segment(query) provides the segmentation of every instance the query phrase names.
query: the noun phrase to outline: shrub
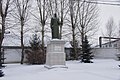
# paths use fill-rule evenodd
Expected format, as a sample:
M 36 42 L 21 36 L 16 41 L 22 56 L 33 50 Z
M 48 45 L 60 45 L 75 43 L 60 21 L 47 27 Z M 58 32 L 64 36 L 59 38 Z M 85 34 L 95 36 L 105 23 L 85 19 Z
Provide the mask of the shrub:
M 39 36 L 38 38 L 36 33 L 34 36 L 33 34 L 33 38 L 31 38 L 30 42 L 29 40 L 30 45 L 30 49 L 25 50 L 26 55 L 27 63 L 32 64 L 44 64 L 45 62 L 45 53 L 42 48 L 41 41 L 39 40 Z

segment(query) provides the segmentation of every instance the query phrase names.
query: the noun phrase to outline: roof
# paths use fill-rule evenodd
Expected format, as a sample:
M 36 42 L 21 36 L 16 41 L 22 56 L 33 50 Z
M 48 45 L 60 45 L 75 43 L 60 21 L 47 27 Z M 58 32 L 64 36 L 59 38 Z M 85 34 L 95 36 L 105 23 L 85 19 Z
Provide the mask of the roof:
M 118 39 L 110 42 L 104 43 L 101 45 L 106 45 L 110 43 L 114 43 L 120 40 Z M 99 47 L 99 45 L 94 46 L 97 47 Z
M 7 49 L 21 49 L 21 46 L 2 46 L 2 48 Z M 31 48 L 28 46 L 23 47 L 26 49 Z
M 101 45 L 104 45 L 111 43 L 114 43 L 120 40 L 118 39 L 110 42 L 108 42 Z

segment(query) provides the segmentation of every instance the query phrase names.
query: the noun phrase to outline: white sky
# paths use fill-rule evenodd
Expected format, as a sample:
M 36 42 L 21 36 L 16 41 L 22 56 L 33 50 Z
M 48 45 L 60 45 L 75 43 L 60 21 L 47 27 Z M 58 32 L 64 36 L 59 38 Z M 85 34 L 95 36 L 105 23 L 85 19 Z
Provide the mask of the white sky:
M 105 32 L 105 25 L 110 17 L 113 17 L 114 20 L 116 25 L 118 26 L 119 21 L 120 22 L 120 6 L 115 6 L 115 5 L 103 5 L 103 4 L 100 4 L 98 5 L 100 9 L 99 13 L 100 27 L 98 32 L 95 38 L 95 40 L 94 39 L 92 43 L 98 44 L 98 38 L 101 36 L 102 36 L 102 32 Z M 110 1 L 110 0 L 101 0 L 101 1 Z M 112 1 L 115 1 L 115 0 L 112 0 Z M 119 3 L 120 4 L 120 2 Z M 99 0 L 100 1 L 100 0 Z M 112 2 L 111 3 L 112 3 Z
M 118 26 L 118 25 L 120 22 L 120 6 L 112 5 L 106 5 L 100 4 L 98 5 L 100 10 L 99 11 L 99 21 L 100 21 L 99 25 L 100 27 L 98 32 L 95 38 L 96 39 L 94 43 L 94 39 L 92 43 L 98 44 L 98 39 L 100 36 L 104 36 L 101 34 L 105 32 L 105 26 L 107 22 L 110 17 L 113 17 L 114 21 L 116 26 Z M 104 0 L 107 1 L 109 0 Z M 120 3 L 119 2 L 119 4 L 120 4 Z
M 120 6 L 106 5 L 99 5 L 100 9 L 100 15 L 99 13 L 100 17 L 100 24 L 103 24 L 99 27 L 101 27 L 103 31 L 104 28 L 102 28 L 106 26 L 105 25 L 110 17 L 113 17 L 114 20 L 116 25 L 118 25 L 118 24 L 120 20 Z

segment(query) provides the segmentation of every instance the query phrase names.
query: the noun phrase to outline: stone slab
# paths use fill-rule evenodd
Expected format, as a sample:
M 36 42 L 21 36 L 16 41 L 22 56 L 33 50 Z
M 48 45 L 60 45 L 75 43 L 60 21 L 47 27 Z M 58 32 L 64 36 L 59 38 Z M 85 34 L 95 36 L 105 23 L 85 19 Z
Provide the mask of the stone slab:
M 45 67 L 50 68 L 52 68 L 59 65 L 60 66 L 61 66 L 65 67 L 66 65 L 65 60 L 65 56 L 64 47 L 65 41 L 61 40 L 52 40 L 48 43 L 47 48 L 46 61 Z

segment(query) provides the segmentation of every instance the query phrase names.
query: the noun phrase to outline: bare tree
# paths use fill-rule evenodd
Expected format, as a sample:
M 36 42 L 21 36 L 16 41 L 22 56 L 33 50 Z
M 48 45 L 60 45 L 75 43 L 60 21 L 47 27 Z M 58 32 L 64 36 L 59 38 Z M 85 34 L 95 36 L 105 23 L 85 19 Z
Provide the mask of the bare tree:
M 83 2 L 80 1 L 78 2 L 79 12 L 78 18 L 79 16 L 77 28 L 78 29 L 78 33 L 80 33 L 81 38 L 81 42 L 82 44 L 85 36 L 86 35 L 88 35 L 88 37 L 93 36 L 97 30 L 98 28 L 98 20 L 97 22 L 98 18 L 98 10 L 99 12 L 97 5 L 98 4 L 92 3 L 91 4 L 91 0 L 86 1 L 87 0 L 81 1 Z
M 39 16 L 38 18 L 35 14 L 34 16 L 36 19 L 37 17 L 41 27 L 41 31 L 40 31 L 42 34 L 42 48 L 45 53 L 44 45 L 44 41 L 45 33 L 45 27 L 48 16 L 47 5 L 47 1 L 49 0 L 36 0 L 37 2 L 37 4 Z
M 93 3 L 95 4 L 91 3 L 91 0 L 85 1 L 87 0 L 82 0 L 84 1 L 79 1 L 78 4 L 79 9 L 79 13 L 78 18 L 79 16 L 77 28 L 78 30 L 78 35 L 80 35 L 81 39 L 82 54 L 84 54 L 84 49 L 83 45 L 84 46 L 85 37 L 87 34 L 88 37 L 93 36 L 98 28 L 97 24 L 98 24 L 97 18 L 98 20 L 97 16 L 98 18 L 98 9 L 97 4 Z
M 85 36 L 86 35 L 90 34 L 88 35 L 91 36 L 95 33 L 95 30 L 96 32 L 98 25 L 97 27 L 98 22 L 97 21 L 98 13 L 98 9 L 97 4 L 93 3 L 91 3 L 91 0 L 86 1 L 86 0 L 81 1 L 79 0 L 73 1 L 75 0 L 69 0 L 70 4 L 69 2 L 70 6 L 70 13 L 71 23 L 70 21 L 72 29 L 73 44 L 74 46 L 75 44 L 75 40 L 77 40 L 77 37 L 80 37 L 81 41 L 82 44 Z M 74 54 L 76 54 L 76 60 L 78 56 L 79 55 L 75 52 L 77 52 L 76 49 L 76 48 L 77 47 L 73 46 L 74 50 Z
M 73 54 L 75 54 L 75 58 L 77 61 L 78 57 L 77 50 L 75 45 L 76 37 L 76 32 L 75 31 L 77 23 L 78 17 L 78 13 L 79 9 L 77 5 L 76 7 L 76 1 L 70 0 L 69 0 L 69 4 L 70 16 L 70 22 L 68 18 L 68 22 L 69 21 L 71 25 L 70 25 L 72 29 L 72 40 L 73 50 Z
M 110 37 L 114 37 L 115 36 L 115 32 L 116 26 L 112 17 L 110 18 L 109 18 L 108 22 L 106 24 L 106 35 L 104 36 Z M 109 42 L 111 42 L 111 39 L 109 39 Z
M 21 54 L 22 52 L 21 57 L 21 64 L 23 64 L 24 58 L 24 35 L 23 37 L 24 33 L 24 28 L 27 23 L 28 19 L 29 20 L 28 16 L 29 18 L 28 14 L 29 16 L 29 10 L 31 6 L 30 4 L 30 0 L 15 0 L 15 2 L 16 10 L 14 14 L 16 15 L 11 15 L 15 18 L 16 18 L 17 21 L 18 19 L 18 25 L 20 25 L 20 32 L 21 46 L 22 51 Z M 27 25 L 27 27 L 28 27 L 28 26 Z
M 2 28 L 0 36 L 0 66 L 2 66 L 1 61 L 1 54 L 2 56 L 1 50 L 2 44 L 4 37 L 6 26 L 6 20 L 9 13 L 11 11 L 10 8 L 12 0 L 0 0 L 0 12 L 1 22 Z
M 68 1 L 66 0 L 60 0 L 60 11 L 58 12 L 60 17 L 60 24 L 61 22 L 60 29 L 60 39 L 62 39 L 62 29 L 64 21 L 64 19 L 65 19 L 68 12 L 68 9 L 66 8 L 70 7 L 66 4 L 68 4 Z

